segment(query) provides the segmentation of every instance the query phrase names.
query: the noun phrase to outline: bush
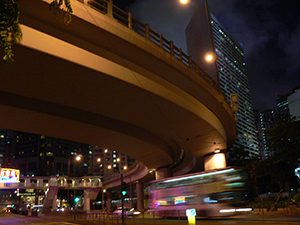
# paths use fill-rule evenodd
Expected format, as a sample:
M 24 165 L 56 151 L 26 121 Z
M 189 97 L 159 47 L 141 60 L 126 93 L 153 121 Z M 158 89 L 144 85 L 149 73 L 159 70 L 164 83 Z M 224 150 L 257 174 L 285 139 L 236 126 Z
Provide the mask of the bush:
M 296 202 L 300 202 L 300 193 L 299 193 L 297 194 L 293 197 L 293 200 Z

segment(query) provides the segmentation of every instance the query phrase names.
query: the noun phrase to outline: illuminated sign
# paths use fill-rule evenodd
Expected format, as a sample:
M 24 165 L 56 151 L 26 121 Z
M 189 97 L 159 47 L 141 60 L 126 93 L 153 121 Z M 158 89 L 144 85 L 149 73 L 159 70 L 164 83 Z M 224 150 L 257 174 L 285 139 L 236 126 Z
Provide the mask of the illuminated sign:
M 196 216 L 196 210 L 194 209 L 186 209 L 186 215 L 187 217 L 192 216 Z
M 156 201 L 154 200 L 155 205 L 157 206 L 164 205 L 168 205 L 168 202 L 165 200 L 158 200 Z
M 186 203 L 186 201 L 185 197 L 176 197 L 174 200 L 174 204 L 177 205 L 178 204 L 182 204 Z
M 0 182 L 5 183 L 17 183 L 19 182 L 20 170 L 8 168 L 0 168 Z
M 17 196 L 33 196 L 36 194 L 34 193 L 17 193 Z
M 186 209 L 186 215 L 188 218 L 188 224 L 191 225 L 195 225 L 196 223 L 196 209 Z

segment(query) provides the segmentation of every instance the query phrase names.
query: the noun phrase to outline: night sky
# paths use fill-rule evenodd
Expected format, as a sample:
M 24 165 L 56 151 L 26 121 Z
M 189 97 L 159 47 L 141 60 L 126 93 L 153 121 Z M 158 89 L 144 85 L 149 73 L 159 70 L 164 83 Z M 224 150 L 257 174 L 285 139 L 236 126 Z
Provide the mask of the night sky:
M 288 93 L 295 87 L 300 84 L 300 1 L 291 0 L 208 0 L 210 11 L 223 25 L 232 35 L 237 41 L 243 43 L 251 93 L 253 106 L 256 109 L 268 109 L 276 107 L 276 93 Z M 183 6 L 176 0 L 113 0 L 114 4 L 133 14 L 133 16 L 144 23 L 148 23 L 152 29 L 162 34 L 166 39 L 174 41 L 175 45 L 187 53 L 186 47 L 185 30 L 200 0 L 192 0 L 189 5 Z

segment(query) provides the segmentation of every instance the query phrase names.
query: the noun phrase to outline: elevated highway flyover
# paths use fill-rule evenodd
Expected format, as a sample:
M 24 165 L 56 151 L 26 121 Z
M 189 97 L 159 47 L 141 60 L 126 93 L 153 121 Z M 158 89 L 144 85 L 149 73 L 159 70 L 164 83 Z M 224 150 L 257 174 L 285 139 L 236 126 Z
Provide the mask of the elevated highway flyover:
M 111 1 L 84 1 L 70 0 L 73 9 L 72 22 L 67 25 L 62 22 L 64 13 L 49 10 L 50 0 L 23 0 L 19 2 L 20 22 L 23 35 L 21 42 L 13 46 L 14 62 L 7 65 L 1 60 L 0 109 L 0 127 L 9 129 L 46 135 L 69 140 L 101 146 L 129 155 L 141 162 L 149 169 L 168 168 L 168 173 L 161 176 L 183 174 L 193 169 L 201 170 L 201 160 L 203 156 L 211 153 L 216 149 L 224 150 L 233 143 L 236 133 L 234 113 L 216 82 L 211 78 L 186 55 L 170 41 L 133 17 L 114 6 Z

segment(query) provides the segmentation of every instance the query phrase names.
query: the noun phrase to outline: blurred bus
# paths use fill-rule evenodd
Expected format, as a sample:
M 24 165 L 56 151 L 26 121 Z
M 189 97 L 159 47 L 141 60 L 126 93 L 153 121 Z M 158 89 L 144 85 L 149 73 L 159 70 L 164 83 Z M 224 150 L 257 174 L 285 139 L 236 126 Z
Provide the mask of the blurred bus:
M 228 167 L 227 168 L 208 171 L 161 179 L 150 182 L 149 193 L 150 209 L 154 210 L 156 215 L 161 216 L 185 216 L 186 210 L 189 209 L 196 209 L 197 216 L 202 217 L 225 216 L 236 214 L 237 212 L 250 211 L 253 209 L 245 207 L 247 203 L 247 184 L 246 186 L 247 177 L 245 172 L 242 168 Z

